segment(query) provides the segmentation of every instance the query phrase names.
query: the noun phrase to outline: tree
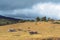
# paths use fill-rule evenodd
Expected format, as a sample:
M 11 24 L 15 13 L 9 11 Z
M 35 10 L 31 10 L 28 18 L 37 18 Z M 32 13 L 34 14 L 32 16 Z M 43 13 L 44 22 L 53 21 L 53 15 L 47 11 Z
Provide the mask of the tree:
M 46 19 L 46 15 L 44 18 L 43 16 L 41 20 L 44 21 L 48 21 Z
M 36 25 L 37 23 L 38 22 L 40 21 L 40 18 L 38 16 L 36 19 Z
M 53 22 L 54 20 L 55 19 L 48 18 L 48 22 L 49 21 Z
M 41 20 L 40 19 L 38 16 L 36 19 L 37 22 Z
M 48 21 L 52 20 L 50 19 L 52 18 L 48 18 Z

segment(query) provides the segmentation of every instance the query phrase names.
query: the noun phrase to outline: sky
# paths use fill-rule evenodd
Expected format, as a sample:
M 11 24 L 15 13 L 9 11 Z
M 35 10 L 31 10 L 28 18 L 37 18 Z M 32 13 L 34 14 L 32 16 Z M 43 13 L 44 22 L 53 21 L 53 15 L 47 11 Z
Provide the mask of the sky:
M 35 18 L 39 16 L 40 17 L 45 17 L 43 16 L 49 17 L 55 19 L 60 19 L 60 0 L 0 0 L 0 15 L 7 16 L 8 17 L 19 18 L 17 19 L 26 18 L 31 19 Z

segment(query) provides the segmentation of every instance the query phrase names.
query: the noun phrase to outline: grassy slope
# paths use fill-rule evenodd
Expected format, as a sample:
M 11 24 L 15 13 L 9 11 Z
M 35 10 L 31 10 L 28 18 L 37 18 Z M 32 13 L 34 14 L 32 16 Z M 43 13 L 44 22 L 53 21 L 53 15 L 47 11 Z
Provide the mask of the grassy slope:
M 39 38 L 52 37 L 60 37 L 60 25 L 58 24 L 52 24 L 49 22 L 38 22 L 37 26 L 35 22 L 27 22 L 25 23 L 20 23 L 9 25 L 4 26 L 0 26 L 0 40 L 29 40 L 27 39 L 32 40 L 28 38 Z M 28 28 L 29 26 L 31 31 L 36 31 L 40 33 L 36 35 L 30 35 L 28 32 L 29 29 Z M 17 30 L 17 32 L 8 32 L 8 28 L 9 29 L 12 28 L 13 28 Z M 25 30 L 23 31 L 19 31 L 16 29 L 20 29 L 18 28 Z

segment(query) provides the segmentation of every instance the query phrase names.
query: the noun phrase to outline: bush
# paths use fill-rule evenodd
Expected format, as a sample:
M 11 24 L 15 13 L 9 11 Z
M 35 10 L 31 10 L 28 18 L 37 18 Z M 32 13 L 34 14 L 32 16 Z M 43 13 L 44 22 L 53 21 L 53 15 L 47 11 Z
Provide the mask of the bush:
M 27 21 L 25 20 L 20 20 L 19 23 L 23 23 Z
M 12 28 L 7 31 L 9 32 L 16 32 L 16 30 Z
M 40 18 L 38 17 L 37 16 L 36 21 L 40 21 Z
M 60 24 L 60 22 L 53 22 L 53 24 Z
M 47 38 L 47 40 L 53 40 L 53 38 Z
M 44 17 L 43 18 L 42 16 L 41 21 L 46 21 L 46 16 Z
M 22 29 L 18 29 L 18 31 L 24 31 Z
M 37 34 L 38 34 L 38 32 L 34 32 L 32 31 L 28 33 L 32 34 L 30 35 Z
M 34 20 L 24 20 L 27 22 L 34 22 Z

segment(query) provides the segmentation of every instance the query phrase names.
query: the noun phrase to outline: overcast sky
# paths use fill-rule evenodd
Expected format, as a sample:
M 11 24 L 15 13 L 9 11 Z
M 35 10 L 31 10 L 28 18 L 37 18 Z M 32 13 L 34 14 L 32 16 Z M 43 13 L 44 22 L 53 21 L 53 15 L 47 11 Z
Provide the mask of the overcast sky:
M 8 16 L 8 17 L 21 18 L 25 18 L 25 17 L 29 18 L 33 18 L 38 16 L 41 17 L 45 16 L 48 17 L 56 19 L 60 19 L 60 0 L 0 0 L 0 15 Z

